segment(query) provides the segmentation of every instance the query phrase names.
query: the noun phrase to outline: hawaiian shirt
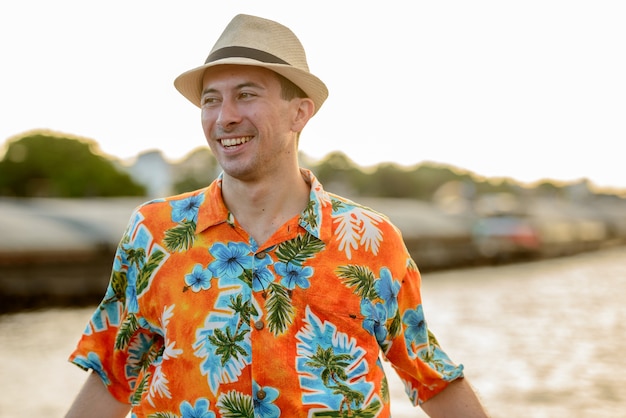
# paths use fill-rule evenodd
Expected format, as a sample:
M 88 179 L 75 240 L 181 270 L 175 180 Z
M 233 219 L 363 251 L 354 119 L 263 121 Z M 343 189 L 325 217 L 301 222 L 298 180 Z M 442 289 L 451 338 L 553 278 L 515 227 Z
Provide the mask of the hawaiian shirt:
M 70 360 L 82 368 L 95 370 L 116 400 L 132 404 L 132 417 L 286 417 L 341 416 L 386 417 L 390 416 L 390 392 L 381 361 L 389 361 L 405 385 L 405 391 L 416 405 L 439 393 L 449 382 L 463 376 L 462 367 L 451 362 L 427 327 L 421 301 L 419 271 L 404 245 L 400 231 L 382 214 L 325 191 L 310 171 L 301 170 L 311 187 L 310 200 L 303 212 L 284 225 L 265 243 L 254 242 L 228 210 L 221 197 L 221 176 L 205 189 L 146 203 L 135 210 L 116 252 L 111 278 L 105 295 L 89 322 Z

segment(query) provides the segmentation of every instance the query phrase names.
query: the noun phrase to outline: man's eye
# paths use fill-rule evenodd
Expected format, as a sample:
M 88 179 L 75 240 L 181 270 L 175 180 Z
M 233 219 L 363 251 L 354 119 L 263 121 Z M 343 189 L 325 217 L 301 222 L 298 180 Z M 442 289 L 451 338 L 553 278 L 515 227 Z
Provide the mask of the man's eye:
M 206 96 L 202 98 L 201 103 L 203 105 L 210 105 L 215 103 L 219 100 L 215 97 L 211 96 Z
M 251 98 L 255 96 L 253 93 L 249 92 L 242 92 L 239 94 L 239 98 L 243 99 L 247 99 Z

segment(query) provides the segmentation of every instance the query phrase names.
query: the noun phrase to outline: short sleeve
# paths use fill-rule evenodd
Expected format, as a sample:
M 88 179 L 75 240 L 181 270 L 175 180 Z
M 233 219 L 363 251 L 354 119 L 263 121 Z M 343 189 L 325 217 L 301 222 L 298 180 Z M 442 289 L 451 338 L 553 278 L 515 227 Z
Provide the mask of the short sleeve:
M 141 282 L 142 268 L 147 262 L 139 228 L 141 215 L 136 211 L 133 215 L 124 235 L 116 250 L 111 274 L 105 295 L 89 321 L 75 349 L 69 357 L 69 361 L 86 370 L 92 370 L 99 375 L 112 395 L 121 402 L 133 404 L 133 393 L 144 384 L 148 375 L 147 367 L 159 353 L 162 343 L 159 337 L 143 318 L 139 309 L 137 290 Z
M 422 305 L 421 288 L 421 277 L 417 267 L 412 259 L 408 255 L 406 274 L 402 280 L 398 295 L 398 317 L 400 321 L 400 325 L 388 350 L 385 354 L 405 386 L 405 390 L 414 406 L 423 403 L 444 389 L 451 381 L 463 377 L 463 366 L 455 364 L 442 349 L 433 333 L 429 330 Z

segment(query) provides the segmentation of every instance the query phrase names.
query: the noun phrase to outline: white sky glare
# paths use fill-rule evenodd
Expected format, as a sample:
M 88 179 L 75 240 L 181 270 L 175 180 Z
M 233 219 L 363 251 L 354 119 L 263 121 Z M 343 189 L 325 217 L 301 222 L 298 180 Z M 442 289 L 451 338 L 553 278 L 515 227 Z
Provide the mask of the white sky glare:
M 586 177 L 600 187 L 626 188 L 626 13 L 626 2 L 596 0 L 460 1 L 415 2 L 394 0 L 383 2 L 346 1 L 297 3 L 290 1 L 242 1 L 216 2 L 193 0 L 175 2 L 110 0 L 106 2 L 25 0 L 0 4 L 0 142 L 31 129 L 47 129 L 95 139 L 105 153 L 124 159 L 150 149 L 161 149 L 168 158 L 177 159 L 204 143 L 198 110 L 173 89 L 173 79 L 180 73 L 201 64 L 226 24 L 236 13 L 249 13 L 276 20 L 292 28 L 305 46 L 311 70 L 329 85 L 330 97 L 302 134 L 301 151 L 318 159 L 338 149 L 363 166 L 389 161 L 408 166 L 428 160 L 454 165 L 485 176 L 509 177 L 524 182 L 548 179 L 571 181 Z

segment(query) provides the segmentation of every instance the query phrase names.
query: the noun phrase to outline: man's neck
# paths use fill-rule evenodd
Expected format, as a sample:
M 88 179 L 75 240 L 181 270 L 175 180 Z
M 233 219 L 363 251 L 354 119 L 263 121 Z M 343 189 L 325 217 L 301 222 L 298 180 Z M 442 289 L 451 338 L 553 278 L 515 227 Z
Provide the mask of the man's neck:
M 278 175 L 258 181 L 241 181 L 228 176 L 224 177 L 222 185 L 222 194 L 226 205 L 237 221 L 256 242 L 260 245 L 264 243 L 285 223 L 295 216 L 302 212 L 308 203 L 310 190 L 310 185 L 304 180 L 299 169 L 288 174 Z

